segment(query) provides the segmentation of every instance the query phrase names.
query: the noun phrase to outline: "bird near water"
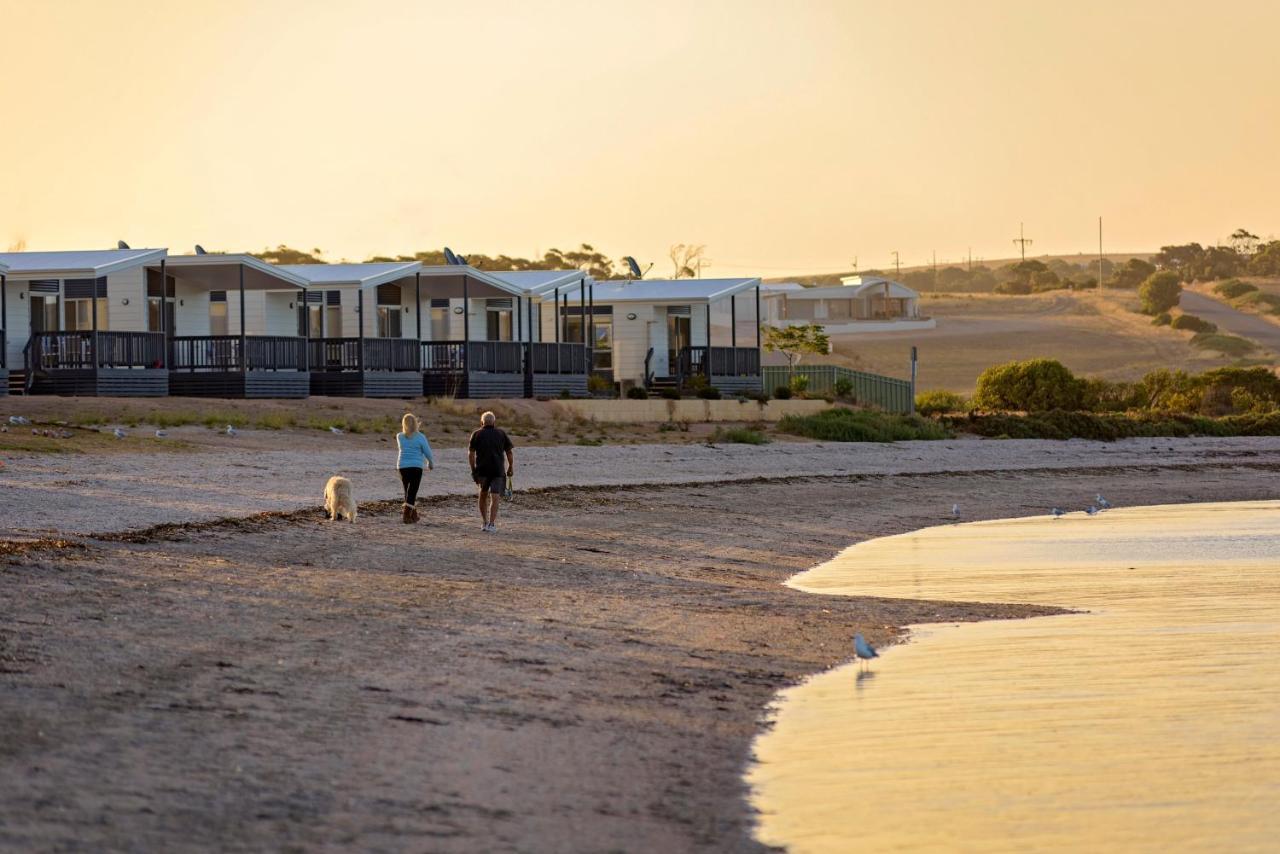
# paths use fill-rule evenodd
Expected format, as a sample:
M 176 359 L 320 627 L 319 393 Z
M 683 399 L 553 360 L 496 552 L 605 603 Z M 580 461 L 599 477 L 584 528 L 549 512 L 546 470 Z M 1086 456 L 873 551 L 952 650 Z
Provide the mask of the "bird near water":
M 854 639 L 854 645 L 856 657 L 861 661 L 868 661 L 879 657 L 877 652 L 865 639 L 861 633 L 856 633 Z
M 113 435 L 118 439 L 122 439 L 126 437 L 125 431 L 119 428 L 115 428 L 113 431 Z
M 231 437 L 235 437 L 238 435 L 238 431 L 231 425 L 227 425 L 225 431 L 225 435 Z
M 1061 508 L 1055 507 L 1051 509 L 1050 514 L 1055 519 L 1059 518 L 1063 516 L 1065 512 Z
M 956 519 L 960 518 L 960 509 L 958 504 L 953 504 L 951 511 L 951 516 Z
M 1107 510 L 1113 507 L 1112 503 L 1110 502 L 1099 493 L 1096 496 L 1096 506 L 1102 510 Z
M 1094 505 L 1090 505 L 1085 511 L 1087 515 L 1091 516 L 1095 516 L 1100 512 L 1098 507 Z

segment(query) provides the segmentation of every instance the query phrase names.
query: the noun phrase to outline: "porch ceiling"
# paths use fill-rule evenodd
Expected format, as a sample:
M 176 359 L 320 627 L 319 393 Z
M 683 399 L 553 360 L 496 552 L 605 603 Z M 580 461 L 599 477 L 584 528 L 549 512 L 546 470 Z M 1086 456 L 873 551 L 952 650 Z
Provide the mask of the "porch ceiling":
M 192 256 L 175 256 L 167 259 L 166 272 L 178 279 L 197 284 L 206 289 L 232 291 L 238 290 L 240 269 L 244 269 L 244 286 L 246 290 L 263 291 L 297 291 L 306 286 L 306 279 L 246 255 L 196 255 Z M 151 264 L 148 269 L 159 269 L 159 264 Z
M 423 298 L 463 298 L 463 281 L 465 280 L 468 298 L 487 298 L 491 297 L 532 296 L 532 291 L 504 281 L 490 273 L 463 266 L 425 267 L 421 272 L 421 291 Z M 413 276 L 408 277 L 408 286 L 413 287 Z

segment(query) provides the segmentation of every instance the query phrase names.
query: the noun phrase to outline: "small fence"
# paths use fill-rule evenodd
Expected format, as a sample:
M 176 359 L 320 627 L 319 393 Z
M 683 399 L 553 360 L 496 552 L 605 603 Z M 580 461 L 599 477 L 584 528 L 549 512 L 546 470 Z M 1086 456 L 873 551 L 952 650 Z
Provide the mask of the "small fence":
M 911 381 L 857 371 L 834 365 L 802 365 L 795 368 L 794 375 L 807 377 L 808 381 L 808 392 L 816 395 L 835 394 L 835 386 L 838 380 L 845 379 L 850 382 L 852 399 L 857 403 L 876 406 L 888 412 L 908 414 L 914 411 L 914 401 Z M 771 393 L 778 387 L 787 385 L 789 381 L 788 369 L 784 366 L 765 366 L 763 370 L 764 389 Z

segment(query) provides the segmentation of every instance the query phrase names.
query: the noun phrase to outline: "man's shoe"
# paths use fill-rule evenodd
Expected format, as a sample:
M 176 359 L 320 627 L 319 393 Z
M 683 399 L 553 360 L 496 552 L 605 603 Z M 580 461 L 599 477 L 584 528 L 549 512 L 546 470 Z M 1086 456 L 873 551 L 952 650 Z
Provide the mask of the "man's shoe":
M 410 523 L 414 521 L 413 514 L 414 512 L 412 507 L 408 504 L 402 504 L 402 522 L 406 524 Z

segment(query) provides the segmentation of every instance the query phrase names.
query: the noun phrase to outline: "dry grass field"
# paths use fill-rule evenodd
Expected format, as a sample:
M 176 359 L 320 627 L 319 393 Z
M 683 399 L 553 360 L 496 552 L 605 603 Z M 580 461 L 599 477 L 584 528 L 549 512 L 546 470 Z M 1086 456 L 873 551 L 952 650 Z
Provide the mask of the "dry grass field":
M 1079 374 L 1117 380 L 1133 379 L 1158 368 L 1201 370 L 1236 363 L 1235 359 L 1192 345 L 1191 333 L 1152 326 L 1149 318 L 1137 312 L 1137 295 L 1131 292 L 1058 292 L 1027 296 L 949 294 L 923 295 L 921 311 L 938 319 L 938 328 L 925 332 L 884 334 L 873 336 L 833 336 L 834 355 L 821 359 L 861 370 L 898 376 L 907 376 L 910 346 L 917 345 L 920 357 L 919 389 L 941 388 L 964 393 L 972 392 L 979 374 L 989 366 L 1013 360 L 1042 357 L 1058 359 Z M 1260 349 L 1253 354 L 1252 361 L 1275 363 L 1277 355 Z

